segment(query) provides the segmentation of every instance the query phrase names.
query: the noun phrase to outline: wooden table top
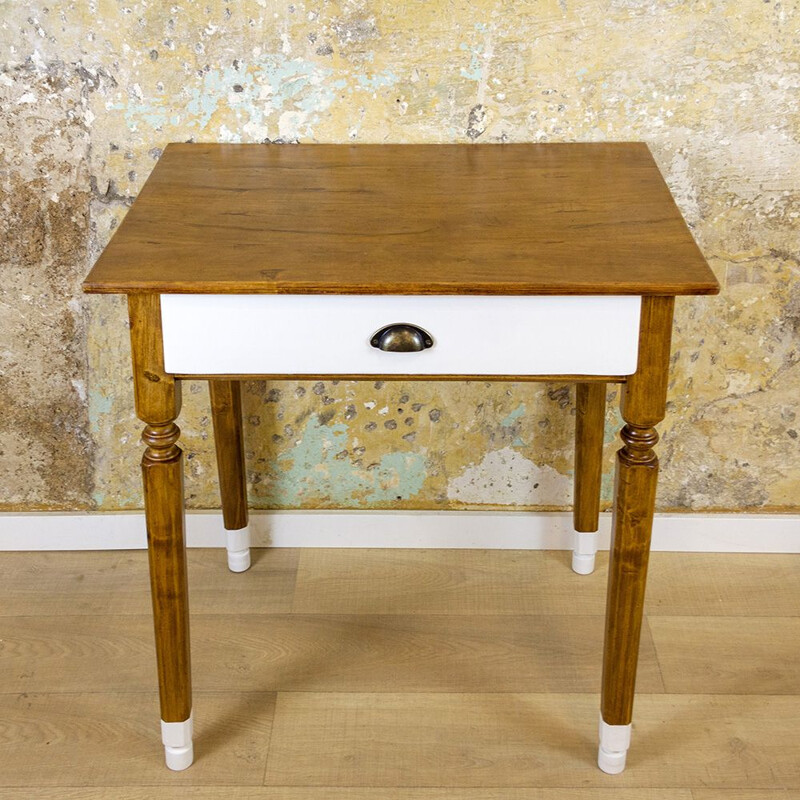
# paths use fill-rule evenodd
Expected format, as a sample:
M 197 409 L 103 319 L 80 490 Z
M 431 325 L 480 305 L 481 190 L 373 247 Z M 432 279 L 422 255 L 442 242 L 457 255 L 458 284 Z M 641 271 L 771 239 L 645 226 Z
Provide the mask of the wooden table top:
M 430 145 L 263 145 L 169 144 L 125 219 L 84 283 L 85 291 L 109 293 L 462 294 L 714 294 L 720 287 L 690 234 L 649 151 L 643 143 Z

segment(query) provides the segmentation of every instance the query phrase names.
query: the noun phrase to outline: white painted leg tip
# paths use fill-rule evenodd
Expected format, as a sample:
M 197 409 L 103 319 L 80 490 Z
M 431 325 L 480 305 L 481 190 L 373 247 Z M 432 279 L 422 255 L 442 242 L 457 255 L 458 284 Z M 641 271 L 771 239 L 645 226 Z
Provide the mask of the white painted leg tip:
M 627 751 L 607 751 L 600 747 L 598 753 L 598 767 L 605 773 L 614 775 L 622 773 L 624 771 L 626 764 Z
M 248 525 L 245 528 L 226 531 L 226 545 L 229 569 L 233 572 L 238 573 L 246 571 L 251 565 L 250 544 L 250 530 Z
M 591 574 L 594 570 L 595 566 L 595 557 L 598 547 L 599 534 L 596 532 L 584 532 L 574 531 L 573 538 L 573 545 L 572 568 L 575 573 L 583 575 Z
M 630 746 L 631 736 L 631 725 L 614 725 L 606 723 L 601 716 L 599 724 L 599 736 L 600 742 L 597 762 L 600 769 L 607 774 L 619 774 L 625 769 L 627 753 Z
M 192 743 L 184 747 L 177 747 L 165 746 L 165 757 L 166 765 L 170 770 L 177 771 L 181 771 L 186 769 L 192 765 L 194 756 Z
M 582 575 L 587 575 L 593 573 L 595 566 L 595 554 L 587 555 L 573 552 L 572 559 L 572 568 L 575 573 Z
M 251 565 L 251 556 L 249 548 L 248 550 L 233 552 L 228 552 L 227 557 L 229 570 L 235 573 L 240 573 L 248 570 Z
M 191 713 L 187 720 L 176 722 L 169 722 L 161 721 L 161 736 L 165 751 L 165 758 L 167 767 L 172 770 L 179 771 L 187 769 L 193 762 L 193 720 Z

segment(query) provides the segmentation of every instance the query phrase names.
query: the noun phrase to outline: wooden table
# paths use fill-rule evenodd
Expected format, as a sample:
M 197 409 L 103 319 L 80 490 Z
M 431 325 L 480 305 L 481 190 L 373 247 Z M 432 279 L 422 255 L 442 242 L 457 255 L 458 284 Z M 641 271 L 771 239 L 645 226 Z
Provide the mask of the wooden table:
M 142 462 L 164 746 L 168 767 L 182 770 L 192 763 L 192 712 L 184 521 L 182 452 L 178 444 L 181 378 L 209 379 L 230 567 L 238 572 L 250 565 L 239 381 L 245 377 L 458 378 L 576 381 L 575 570 L 591 572 L 596 547 L 606 383 L 622 384 L 622 447 L 618 452 L 603 664 L 599 766 L 610 774 L 623 771 L 628 747 L 657 474 L 656 425 L 664 418 L 675 295 L 716 294 L 718 284 L 687 229 L 645 144 L 415 145 L 169 145 L 129 213 L 83 285 L 87 292 L 128 294 L 136 404 L 146 446 Z

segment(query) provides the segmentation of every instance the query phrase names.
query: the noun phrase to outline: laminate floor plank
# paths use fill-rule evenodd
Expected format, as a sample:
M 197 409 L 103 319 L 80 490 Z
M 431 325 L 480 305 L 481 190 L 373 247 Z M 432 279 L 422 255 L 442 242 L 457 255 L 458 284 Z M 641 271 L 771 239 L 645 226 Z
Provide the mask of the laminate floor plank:
M 157 693 L 137 694 L 75 693 L 1 695 L 0 703 L 0 787 L 43 786 L 72 787 L 224 784 L 261 784 L 272 724 L 275 696 L 269 693 L 194 693 L 195 736 L 195 763 L 189 771 L 176 773 L 165 768 L 160 733 Z
M 666 689 L 669 693 L 710 694 L 800 694 L 800 617 L 790 618 L 683 617 L 651 616 L 648 620 L 656 648 Z
M 174 774 L 163 766 L 146 552 L 0 553 L 0 800 L 432 800 L 800 800 L 800 590 L 797 555 L 653 553 L 651 563 L 629 765 L 622 776 L 606 776 L 596 769 L 596 728 L 608 554 L 600 553 L 594 575 L 574 576 L 565 552 L 424 550 L 254 550 L 254 566 L 244 575 L 229 573 L 223 549 L 189 550 L 197 761 L 189 771 Z
M 591 576 L 578 576 L 569 568 L 569 553 L 557 551 L 462 550 L 314 549 L 301 550 L 293 607 L 297 613 L 428 614 L 496 615 L 501 614 L 602 614 L 605 607 L 606 567 L 602 566 Z
M 693 789 L 692 794 L 693 800 L 800 800 L 800 791 L 784 790 L 768 790 L 760 789 L 756 790 L 740 789 Z
M 602 616 L 484 616 L 268 615 L 194 615 L 191 620 L 192 654 L 194 685 L 200 691 L 343 691 L 596 692 L 600 686 L 603 627 Z M 102 616 L 6 618 L 0 650 L 0 692 L 91 691 L 151 691 L 155 683 L 155 658 L 151 616 Z M 664 687 L 647 625 L 643 627 L 638 684 L 643 692 L 662 692 Z
M 167 788 L 162 787 L 132 788 L 113 787 L 70 789 L 35 788 L 15 789 L 0 789 L 0 800 L 693 800 L 691 790 L 659 789 L 640 789 L 630 790 L 569 788 L 565 789 L 513 788 L 449 789 L 445 788 L 359 787 L 254 787 L 226 786 L 222 787 L 189 787 Z M 777 796 L 773 799 L 768 793 L 764 800 L 779 800 Z
M 126 550 L 122 551 L 13 552 L 2 554 L 3 580 L 0 616 L 13 617 L 51 615 L 138 614 L 150 613 L 150 603 L 147 553 L 143 551 Z
M 2 553 L 3 579 L 0 609 L 1 617 L 56 615 L 94 615 L 151 614 L 147 553 L 143 551 L 123 551 Z M 278 613 L 290 610 L 299 553 L 295 548 L 253 549 L 253 565 L 246 573 L 236 574 L 228 571 L 224 548 L 193 549 L 187 549 L 191 613 Z
M 475 787 L 479 786 L 604 787 L 613 779 L 615 788 L 655 787 L 719 787 L 800 788 L 800 697 L 638 695 L 636 704 L 634 734 L 626 772 L 611 779 L 595 768 L 598 699 L 592 695 L 436 694 L 342 694 L 280 693 L 278 697 L 265 781 L 269 785 L 408 786 Z
M 226 570 L 223 549 L 188 549 L 192 613 L 245 613 L 263 610 L 279 613 L 290 610 L 298 561 L 302 562 L 294 605 L 297 612 L 346 613 L 551 614 L 601 614 L 605 601 L 607 553 L 598 553 L 598 568 L 591 576 L 576 576 L 569 568 L 569 553 L 557 551 L 329 549 L 253 548 L 254 564 L 248 572 L 237 575 Z M 652 553 L 646 611 L 652 615 L 800 616 L 796 575 L 800 566 L 800 556 L 787 554 Z M 2 553 L 4 582 L 0 616 L 107 614 L 148 614 L 150 607 L 146 552 L 129 551 Z
M 285 691 L 464 692 L 553 691 L 596 692 L 600 683 L 603 617 L 573 617 L 562 620 L 553 617 L 519 616 L 515 617 L 373 616 L 290 615 L 252 621 L 246 631 L 238 620 L 215 620 L 196 647 L 198 673 L 213 674 L 214 664 L 225 663 L 238 689 L 265 689 Z M 656 693 L 664 690 L 649 631 L 643 632 L 640 682 Z M 232 679 L 222 676 L 223 684 Z
M 646 602 L 646 613 L 650 615 L 691 616 L 719 616 L 752 617 L 800 616 L 800 554 L 720 553 L 662 553 L 651 553 Z
M 569 553 L 560 551 L 327 549 L 301 550 L 293 610 L 298 612 L 384 614 L 390 613 L 463 614 L 593 614 L 605 608 L 608 552 L 598 552 L 596 571 L 589 576 L 577 576 L 569 568 Z M 651 553 L 645 609 L 651 615 L 800 616 L 797 575 L 800 568 L 800 556 L 792 554 L 655 553 Z

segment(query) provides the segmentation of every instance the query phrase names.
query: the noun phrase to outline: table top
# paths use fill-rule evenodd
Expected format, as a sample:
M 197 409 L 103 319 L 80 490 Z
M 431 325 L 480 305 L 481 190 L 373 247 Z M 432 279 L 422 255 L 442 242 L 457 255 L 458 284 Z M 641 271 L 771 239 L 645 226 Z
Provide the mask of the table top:
M 433 294 L 617 294 L 670 295 L 717 293 L 719 285 L 694 241 L 645 143 L 589 143 L 579 144 L 427 145 L 289 145 L 169 144 L 129 212 L 84 283 L 85 291 L 108 293 Z

